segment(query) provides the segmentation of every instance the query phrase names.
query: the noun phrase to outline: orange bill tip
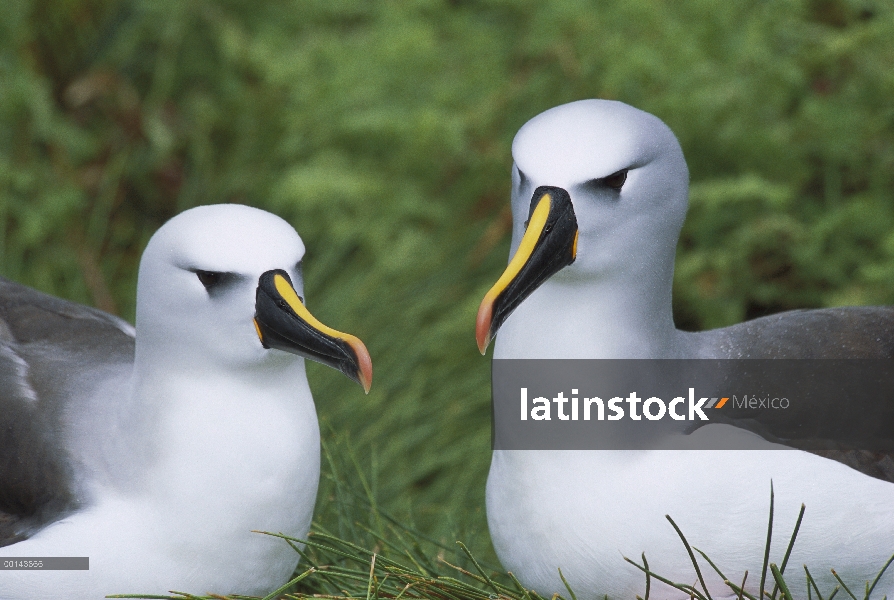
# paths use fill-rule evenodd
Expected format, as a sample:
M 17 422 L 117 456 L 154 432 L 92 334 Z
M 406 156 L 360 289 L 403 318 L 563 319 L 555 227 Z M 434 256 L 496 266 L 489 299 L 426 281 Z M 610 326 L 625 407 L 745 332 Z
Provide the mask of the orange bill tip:
M 479 351 L 484 356 L 491 340 L 490 335 L 490 329 L 492 321 L 493 305 L 493 300 L 489 293 L 482 301 L 477 315 L 476 326 L 476 339 Z
M 358 338 L 352 336 L 348 341 L 350 345 L 357 357 L 358 369 L 357 375 L 364 390 L 365 394 L 368 394 L 371 387 L 373 375 L 371 357 L 364 343 Z

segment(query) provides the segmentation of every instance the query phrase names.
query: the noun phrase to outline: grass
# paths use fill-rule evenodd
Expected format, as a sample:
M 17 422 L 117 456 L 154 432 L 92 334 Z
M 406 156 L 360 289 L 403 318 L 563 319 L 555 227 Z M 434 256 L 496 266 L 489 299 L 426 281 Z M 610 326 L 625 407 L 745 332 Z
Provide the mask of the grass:
M 307 538 L 300 539 L 273 532 L 256 532 L 281 538 L 302 560 L 290 581 L 263 597 L 209 595 L 203 596 L 174 590 L 168 595 L 116 595 L 109 598 L 173 600 L 381 600 L 579 600 L 576 593 L 558 569 L 568 595 L 555 594 L 548 599 L 523 586 L 513 573 L 504 571 L 497 565 L 479 558 L 461 540 L 450 543 L 435 539 L 392 517 L 377 506 L 373 489 L 353 451 L 343 438 L 324 442 L 324 476 L 320 500 L 328 503 L 324 514 L 337 510 L 339 518 L 334 521 L 336 532 L 317 520 Z M 653 579 L 683 592 L 693 600 L 714 600 L 705 583 L 696 553 L 719 575 L 737 600 L 794 600 L 790 584 L 797 575 L 790 572 L 788 581 L 784 575 L 807 508 L 802 504 L 781 564 L 770 562 L 770 546 L 773 531 L 774 495 L 771 482 L 769 513 L 764 557 L 759 586 L 750 591 L 745 588 L 749 573 L 745 572 L 738 584 L 719 569 L 703 551 L 691 545 L 671 516 L 665 515 L 689 556 L 700 587 L 671 580 L 651 570 L 644 552 L 641 564 L 627 557 L 622 559 L 643 572 L 645 594 L 636 600 L 650 600 Z M 888 600 L 872 595 L 877 585 L 894 560 L 893 554 L 871 582 L 867 581 L 861 597 L 851 591 L 834 569 L 830 570 L 838 584 L 823 595 L 807 566 L 803 567 L 808 600 L 832 600 L 841 592 L 853 600 Z M 347 452 L 333 453 L 334 447 Z

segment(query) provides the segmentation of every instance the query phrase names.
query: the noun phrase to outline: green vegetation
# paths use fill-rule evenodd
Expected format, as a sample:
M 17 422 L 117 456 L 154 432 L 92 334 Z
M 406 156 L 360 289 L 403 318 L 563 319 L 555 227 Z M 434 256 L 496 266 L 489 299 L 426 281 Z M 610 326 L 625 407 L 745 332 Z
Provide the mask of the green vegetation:
M 463 542 L 441 543 L 384 515 L 376 506 L 367 481 L 352 463 L 352 453 L 349 448 L 330 448 L 324 443 L 325 459 L 330 467 L 331 500 L 337 505 L 339 532 L 337 536 L 318 523 L 315 531 L 305 541 L 274 533 L 292 547 L 302 560 L 293 578 L 263 598 L 237 596 L 198 596 L 174 590 L 169 596 L 126 594 L 110 596 L 116 598 L 152 598 L 161 600 L 306 600 L 321 598 L 332 600 L 505 600 L 547 600 L 534 591 L 525 589 L 514 575 L 479 560 Z M 744 572 L 741 580 L 731 581 L 703 551 L 692 546 L 669 514 L 666 518 L 678 535 L 693 565 L 694 584 L 673 581 L 651 570 L 645 554 L 641 555 L 642 565 L 626 556 L 622 559 L 643 572 L 644 597 L 636 596 L 636 600 L 649 600 L 655 580 L 673 587 L 695 600 L 713 600 L 707 589 L 701 569 L 709 566 L 724 582 L 738 600 L 788 600 L 794 600 L 790 588 L 807 590 L 807 599 L 832 600 L 842 589 L 853 600 L 859 599 L 832 569 L 836 583 L 831 589 L 821 589 L 805 564 L 803 586 L 797 569 L 786 570 L 806 509 L 803 503 L 779 566 L 770 559 L 770 544 L 774 527 L 774 495 L 771 481 L 766 542 L 759 586 L 747 585 L 749 571 Z M 861 600 L 876 600 L 875 588 L 894 561 L 893 554 L 880 568 L 873 580 L 865 582 Z M 568 595 L 554 595 L 550 600 L 577 600 L 577 594 L 559 570 Z M 661 586 L 658 597 L 662 597 L 666 586 Z M 696 560 L 693 549 L 702 557 Z
M 372 502 L 385 513 L 446 545 L 462 538 L 482 561 L 496 563 L 486 532 L 484 486 L 490 456 L 489 361 L 476 353 L 473 319 L 480 299 L 505 265 L 509 240 L 508 195 L 511 139 L 523 122 L 550 106 L 588 97 L 616 98 L 660 116 L 678 135 L 691 167 L 691 207 L 678 253 L 674 309 L 679 326 L 691 329 L 717 327 L 782 309 L 894 302 L 894 9 L 882 0 L 822 0 L 626 2 L 503 0 L 270 0 L 21 0 L 0 3 L 0 274 L 51 293 L 133 318 L 137 263 L 148 238 L 168 217 L 199 203 L 239 202 L 271 210 L 294 224 L 308 246 L 305 274 L 310 306 L 322 321 L 362 337 L 374 358 L 375 380 L 369 397 L 340 375 L 313 364 L 309 377 L 332 448 L 351 443 Z M 336 479 L 324 483 L 318 505 L 318 525 L 340 536 L 352 533 L 336 501 Z

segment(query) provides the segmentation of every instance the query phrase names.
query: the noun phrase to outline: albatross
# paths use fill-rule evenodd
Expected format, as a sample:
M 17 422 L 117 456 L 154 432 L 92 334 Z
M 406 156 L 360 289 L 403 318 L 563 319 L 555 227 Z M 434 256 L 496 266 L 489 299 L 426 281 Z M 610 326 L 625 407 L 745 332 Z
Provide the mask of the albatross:
M 894 355 L 894 307 L 857 307 L 785 312 L 709 332 L 678 331 L 672 319 L 671 296 L 675 249 L 687 208 L 689 171 L 674 133 L 659 118 L 618 101 L 586 100 L 555 107 L 533 118 L 520 129 L 513 142 L 512 193 L 513 230 L 509 266 L 481 302 L 475 333 L 482 354 L 495 336 L 494 359 L 891 359 Z M 486 490 L 487 519 L 495 548 L 503 566 L 544 597 L 566 591 L 559 569 L 579 598 L 631 598 L 644 592 L 645 576 L 621 557 L 637 558 L 645 552 L 651 571 L 678 583 L 693 584 L 697 577 L 684 546 L 664 515 L 671 515 L 691 544 L 703 550 L 728 578 L 740 580 L 749 571 L 747 590 L 757 596 L 766 539 L 771 481 L 775 492 L 775 527 L 770 561 L 780 563 L 803 502 L 807 507 L 789 563 L 790 572 L 807 564 L 826 596 L 836 583 L 829 570 L 833 567 L 853 591 L 871 582 L 894 551 L 894 462 L 890 453 L 817 453 L 781 448 L 768 442 L 757 450 L 494 450 Z M 736 595 L 704 561 L 700 562 L 708 591 L 716 597 Z M 874 589 L 874 597 L 894 597 L 894 573 L 890 568 Z M 652 579 L 652 597 L 686 597 L 682 592 Z M 806 597 L 803 574 L 786 575 L 795 597 Z M 894 439 L 894 421 L 887 424 L 888 441 Z
M 0 547 L 0 557 L 88 557 L 89 570 L 0 570 L 0 599 L 94 599 L 117 593 L 164 594 L 170 590 L 263 595 L 285 582 L 299 560 L 296 552 L 281 539 L 252 532 L 258 530 L 303 537 L 310 527 L 319 476 L 319 430 L 314 404 L 305 373 L 305 357 L 336 368 L 368 390 L 373 376 L 369 354 L 360 339 L 324 326 L 305 308 L 302 275 L 303 242 L 291 225 L 271 213 L 241 205 L 211 205 L 188 210 L 171 219 L 153 235 L 141 259 L 138 276 L 136 330 L 119 318 L 0 279 Z

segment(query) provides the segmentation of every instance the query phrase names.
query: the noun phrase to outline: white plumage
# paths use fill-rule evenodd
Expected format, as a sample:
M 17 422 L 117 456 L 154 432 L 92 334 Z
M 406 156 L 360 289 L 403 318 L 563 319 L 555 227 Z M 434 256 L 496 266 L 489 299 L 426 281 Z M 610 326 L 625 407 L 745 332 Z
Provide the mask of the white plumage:
M 319 476 L 319 430 L 302 357 L 264 347 L 262 333 L 259 279 L 268 270 L 287 274 L 303 298 L 300 265 L 305 249 L 292 226 L 272 214 L 245 206 L 220 205 L 195 208 L 172 219 L 153 236 L 140 262 L 135 357 L 130 353 L 132 333 L 126 324 L 100 312 L 45 296 L 6 281 L 0 291 L 7 336 L 2 342 L 29 370 L 19 380 L 33 395 L 4 393 L 2 406 L 15 411 L 33 403 L 31 417 L 43 423 L 43 430 L 26 430 L 21 420 L 4 423 L 23 432 L 20 437 L 2 437 L 0 479 L 8 487 L 0 514 L 8 522 L 6 543 L 28 537 L 0 549 L 2 557 L 89 556 L 89 571 L 0 571 L 0 599 L 92 599 L 115 593 L 166 593 L 171 590 L 262 595 L 286 581 L 300 558 L 282 539 L 251 532 L 257 529 L 303 537 L 310 527 Z M 13 511 L 30 494 L 46 498 Z M 363 354 L 355 337 L 338 338 Z M 42 471 L 50 474 L 29 483 L 22 478 Z M 52 331 L 41 331 L 40 320 L 50 324 Z M 27 457 L 27 446 L 43 451 Z
M 894 551 L 894 463 L 889 456 L 878 456 L 873 478 L 833 460 L 799 451 L 527 451 L 495 451 L 487 485 L 487 514 L 492 537 L 502 565 L 541 594 L 566 593 L 558 572 L 560 567 L 579 598 L 631 598 L 644 592 L 645 576 L 621 558 L 638 559 L 644 551 L 653 571 L 678 582 L 693 584 L 697 578 L 683 544 L 664 516 L 671 515 L 692 544 L 706 552 L 729 578 L 739 581 L 747 568 L 749 592 L 756 593 L 763 558 L 771 478 L 776 492 L 775 531 L 770 561 L 780 563 L 802 501 L 807 507 L 787 573 L 796 597 L 806 597 L 802 564 L 808 564 L 826 596 L 835 584 L 829 571 L 833 566 L 853 589 L 863 590 Z M 493 358 L 806 358 L 891 357 L 894 352 L 894 311 L 889 308 L 835 309 L 786 313 L 728 328 L 700 333 L 681 332 L 673 324 L 671 303 L 674 251 L 687 206 L 688 172 L 680 146 L 670 129 L 656 117 L 616 101 L 585 100 L 553 108 L 532 119 L 519 131 L 513 143 L 512 200 L 514 224 L 511 254 L 531 252 L 522 242 L 542 185 L 567 190 L 577 225 L 574 242 L 543 241 L 568 254 L 537 289 L 515 281 L 533 277 L 532 271 L 519 271 L 511 282 L 506 274 L 482 302 L 477 333 L 482 350 L 499 327 Z M 735 595 L 705 562 L 700 561 L 709 589 L 715 597 Z M 894 596 L 894 568 L 878 585 L 873 597 Z M 682 593 L 653 580 L 652 597 L 683 597 Z

